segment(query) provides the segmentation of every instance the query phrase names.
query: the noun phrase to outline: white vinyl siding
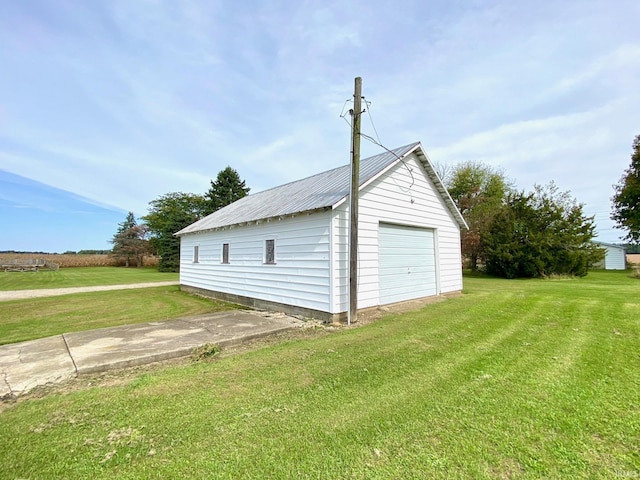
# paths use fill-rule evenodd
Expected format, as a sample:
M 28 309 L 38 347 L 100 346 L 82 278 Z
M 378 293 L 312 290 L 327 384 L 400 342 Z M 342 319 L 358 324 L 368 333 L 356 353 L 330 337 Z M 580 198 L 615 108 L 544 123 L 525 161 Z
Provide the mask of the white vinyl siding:
M 329 238 L 331 211 L 268 221 L 216 231 L 184 235 L 181 239 L 181 254 L 180 283 L 189 286 L 323 311 L 330 311 L 330 242 Z M 275 240 L 276 264 L 265 264 L 265 240 Z M 233 244 L 233 257 L 230 264 L 220 264 L 220 253 L 223 243 Z M 187 260 L 195 242 L 200 245 L 200 262 L 194 265 Z
M 381 223 L 379 227 L 379 265 L 380 303 L 381 305 L 430 296 L 437 295 L 436 268 L 435 255 L 434 232 L 428 229 Z
M 348 207 L 344 205 L 337 209 L 334 213 L 332 221 L 332 270 L 333 280 L 332 284 L 333 298 L 332 309 L 331 313 L 338 313 L 346 311 L 348 307 L 349 283 L 349 258 L 348 249 L 349 241 L 348 234 L 349 226 Z
M 209 231 L 188 233 L 181 236 L 180 284 L 187 286 L 263 300 L 335 314 L 348 311 L 349 258 L 348 253 L 349 202 L 348 197 L 333 206 L 333 210 L 301 214 Z M 358 263 L 358 309 L 373 307 L 395 300 L 385 296 L 386 281 L 380 273 L 385 270 L 385 246 L 380 244 L 380 225 L 389 224 L 418 228 L 429 232 L 429 247 L 433 261 L 429 266 L 428 288 L 410 293 L 412 299 L 462 290 L 460 227 L 414 153 L 379 175 L 360 191 Z M 231 245 L 230 264 L 220 263 L 223 242 Z M 267 263 L 267 240 L 274 240 L 274 264 Z M 193 248 L 199 244 L 199 263 L 191 263 Z M 383 264 L 378 263 L 382 252 Z
M 359 218 L 358 309 L 380 305 L 379 252 L 379 223 L 384 222 L 433 229 L 434 247 L 436 258 L 436 280 L 437 290 L 434 295 L 462 290 L 462 279 L 460 241 L 460 228 L 424 170 L 420 161 L 412 154 L 362 189 L 360 193 Z M 334 298 L 333 313 L 343 312 L 348 309 L 348 272 L 348 224 L 348 199 L 336 208 L 334 215 Z
M 626 267 L 626 258 L 625 251 L 623 247 L 619 247 L 607 245 L 601 247 L 605 249 L 605 256 L 604 263 L 605 269 L 610 270 L 624 270 Z

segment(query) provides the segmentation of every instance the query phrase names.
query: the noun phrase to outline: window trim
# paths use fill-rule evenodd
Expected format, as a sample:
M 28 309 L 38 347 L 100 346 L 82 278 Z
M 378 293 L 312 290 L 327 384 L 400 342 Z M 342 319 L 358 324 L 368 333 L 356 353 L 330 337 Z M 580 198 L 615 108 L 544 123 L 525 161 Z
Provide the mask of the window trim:
M 264 247 L 264 264 L 269 265 L 276 265 L 276 238 L 270 238 L 265 240 Z M 269 245 L 270 241 L 272 245 L 271 252 L 271 259 L 268 251 L 270 250 Z
M 193 256 L 192 263 L 199 263 L 199 245 L 194 245 L 193 248 Z
M 223 243 L 222 246 L 221 259 L 221 263 L 224 264 L 230 264 L 230 244 L 228 243 Z

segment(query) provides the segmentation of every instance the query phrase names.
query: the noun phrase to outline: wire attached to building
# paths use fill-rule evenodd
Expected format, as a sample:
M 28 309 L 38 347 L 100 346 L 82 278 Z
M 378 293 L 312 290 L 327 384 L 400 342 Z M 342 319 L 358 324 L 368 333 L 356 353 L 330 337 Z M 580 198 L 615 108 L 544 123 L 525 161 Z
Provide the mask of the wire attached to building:
M 372 143 L 382 148 L 389 153 L 395 157 L 400 161 L 401 161 L 409 173 L 411 177 L 411 183 L 407 190 L 411 190 L 415 183 L 415 179 L 413 175 L 412 170 L 408 165 L 404 159 L 388 148 L 376 140 L 372 137 L 363 133 L 360 133 L 361 137 L 362 137 L 368 140 Z
M 411 176 L 411 183 L 409 187 L 405 188 L 398 185 L 402 190 L 410 192 L 415 183 L 415 178 L 411 169 L 404 159 L 388 148 L 381 143 L 380 139 L 371 114 L 370 107 L 372 102 L 367 100 L 363 95 L 362 99 L 364 100 L 366 107 L 362 113 L 368 113 L 369 119 L 377 139 L 361 132 L 358 134 L 363 138 L 380 147 L 401 161 Z M 351 124 L 346 117 L 347 113 L 352 117 L 353 109 L 345 110 L 348 103 L 353 102 L 353 99 L 347 99 L 343 105 L 340 116 L 351 128 Z
M 411 176 L 411 184 L 406 190 L 410 192 L 415 183 L 415 178 L 411 169 L 402 157 L 401 157 L 385 146 L 381 142 L 370 111 L 371 101 L 369 101 L 363 96 L 366 107 L 362 113 L 368 113 L 373 130 L 377 138 L 377 140 L 370 136 L 361 132 L 359 133 L 361 137 L 380 147 L 401 161 Z M 344 119 L 347 124 L 351 127 L 351 123 L 346 118 L 345 108 L 348 103 L 353 101 L 351 99 L 347 99 L 344 104 L 341 112 L 340 117 Z M 346 112 L 352 113 L 352 109 Z M 399 186 L 403 191 L 405 188 Z

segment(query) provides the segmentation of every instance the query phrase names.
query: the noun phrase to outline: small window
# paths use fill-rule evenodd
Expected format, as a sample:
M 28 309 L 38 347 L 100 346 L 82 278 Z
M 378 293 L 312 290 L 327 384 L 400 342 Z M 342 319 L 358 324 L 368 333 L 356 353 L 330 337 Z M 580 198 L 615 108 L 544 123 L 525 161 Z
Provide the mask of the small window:
M 229 245 L 228 243 L 224 243 L 222 246 L 222 263 L 224 264 L 228 264 L 230 263 L 229 258 Z
M 199 246 L 197 245 L 193 247 L 193 263 L 199 263 Z
M 268 264 L 275 264 L 275 241 L 274 239 L 270 239 L 265 241 L 265 263 Z

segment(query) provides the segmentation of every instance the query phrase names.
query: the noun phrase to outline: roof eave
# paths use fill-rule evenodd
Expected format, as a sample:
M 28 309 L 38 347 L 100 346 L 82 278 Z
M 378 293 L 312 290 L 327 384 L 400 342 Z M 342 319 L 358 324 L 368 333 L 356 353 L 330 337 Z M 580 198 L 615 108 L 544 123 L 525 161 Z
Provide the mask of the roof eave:
M 428 175 L 436 187 L 447 206 L 461 228 L 470 229 L 464 218 L 458 209 L 444 184 L 437 173 L 424 149 L 423 150 L 420 144 L 416 150 L 416 154 L 423 164 Z
M 391 169 L 400 161 L 404 161 L 404 158 L 415 152 L 418 158 L 425 168 L 426 173 L 433 183 L 447 205 L 454 218 L 461 228 L 469 229 L 468 225 L 460 212 L 454 202 L 436 171 L 432 165 L 420 142 L 419 142 L 402 156 L 398 156 L 397 160 L 383 169 L 367 181 L 360 185 L 359 190 L 361 190 L 385 174 Z M 349 195 L 345 195 L 331 207 L 334 209 L 345 203 Z
M 172 235 L 179 237 L 190 234 L 199 234 L 235 228 L 250 225 L 255 225 L 263 223 L 267 223 L 276 220 L 281 220 L 287 218 L 293 218 L 302 215 L 309 215 L 309 214 L 327 211 L 332 209 L 331 205 L 325 206 L 283 215 L 278 215 L 247 221 L 223 225 L 190 231 L 183 231 L 187 229 L 184 229 Z
M 360 185 L 358 190 L 361 191 L 362 190 L 392 169 L 399 161 L 403 161 L 406 157 L 412 153 L 417 149 L 421 147 L 421 145 L 418 141 L 409 151 L 405 152 L 402 156 L 396 155 L 396 160 L 388 165 L 388 166 L 382 169 L 376 174 Z M 347 201 L 349 194 L 347 194 L 334 204 L 332 207 L 334 210 Z M 388 152 L 391 153 L 395 155 L 396 154 L 392 152 Z

